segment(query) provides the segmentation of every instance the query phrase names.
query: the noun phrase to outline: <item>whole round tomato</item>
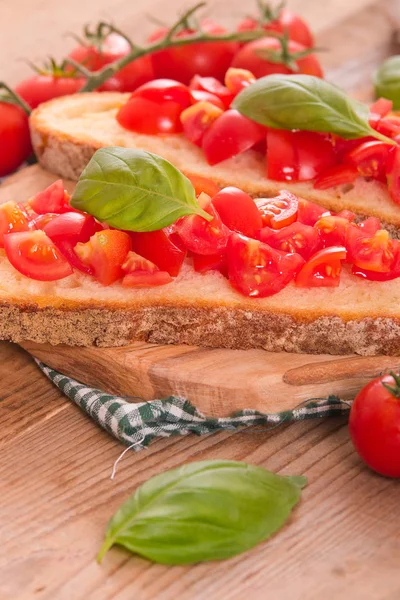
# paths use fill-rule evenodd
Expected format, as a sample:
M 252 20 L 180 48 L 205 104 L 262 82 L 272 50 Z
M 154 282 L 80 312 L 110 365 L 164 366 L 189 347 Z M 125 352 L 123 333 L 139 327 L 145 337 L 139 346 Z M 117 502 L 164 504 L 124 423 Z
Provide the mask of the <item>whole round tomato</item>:
M 235 56 L 232 62 L 232 67 L 249 70 L 257 78 L 276 73 L 287 74 L 295 73 L 306 74 L 318 77 L 323 77 L 323 72 L 319 61 L 315 55 L 311 53 L 302 57 L 298 56 L 297 53 L 301 53 L 306 50 L 306 47 L 292 40 L 287 40 L 287 52 L 283 45 L 286 43 L 276 38 L 270 38 L 266 37 L 254 41 L 244 45 Z M 291 68 L 290 63 L 293 61 L 296 66 L 297 70 Z
M 191 79 L 196 75 L 205 76 L 211 76 L 223 81 L 225 74 L 231 63 L 239 47 L 236 42 L 215 42 L 197 43 L 174 47 L 154 52 L 151 56 L 155 77 L 160 78 L 170 78 L 179 79 L 182 83 L 189 84 Z M 207 19 L 201 23 L 202 30 L 209 34 L 216 35 L 223 35 L 227 30 Z M 168 32 L 168 28 L 160 28 L 151 35 L 148 41 L 154 43 L 163 39 Z M 194 30 L 184 29 L 177 33 L 176 38 L 183 38 L 195 34 Z
M 400 381 L 399 376 L 391 375 L 385 375 L 375 379 L 368 384 L 359 392 L 354 401 L 350 412 L 349 431 L 351 438 L 356 450 L 365 463 L 372 469 L 383 476 L 400 478 Z
M 245 31 L 258 29 L 261 26 L 264 30 L 274 32 L 283 33 L 287 32 L 290 39 L 302 44 L 306 47 L 313 47 L 313 37 L 309 27 L 305 21 L 298 15 L 286 8 L 275 11 L 270 8 L 268 4 L 260 4 L 260 14 L 256 17 L 247 17 L 238 25 L 238 31 Z
M 0 177 L 7 175 L 16 169 L 28 158 L 32 151 L 28 121 L 28 117 L 21 107 L 5 102 L 0 102 Z
M 73 94 L 80 90 L 85 83 L 84 77 L 76 77 L 68 75 L 38 74 L 30 77 L 20 82 L 16 87 L 16 91 L 25 101 L 29 106 L 33 109 L 42 103 L 57 97 Z
M 114 32 L 112 32 L 104 38 L 100 38 L 98 44 L 79 45 L 72 50 L 68 56 L 91 71 L 96 71 L 109 64 L 127 55 L 131 50 L 129 43 L 125 38 Z M 133 61 L 127 65 L 113 77 L 100 87 L 100 91 L 116 91 L 127 92 L 132 91 L 144 83 L 148 82 L 154 78 L 152 63 L 149 56 L 144 56 Z M 91 38 L 86 36 L 89 43 Z

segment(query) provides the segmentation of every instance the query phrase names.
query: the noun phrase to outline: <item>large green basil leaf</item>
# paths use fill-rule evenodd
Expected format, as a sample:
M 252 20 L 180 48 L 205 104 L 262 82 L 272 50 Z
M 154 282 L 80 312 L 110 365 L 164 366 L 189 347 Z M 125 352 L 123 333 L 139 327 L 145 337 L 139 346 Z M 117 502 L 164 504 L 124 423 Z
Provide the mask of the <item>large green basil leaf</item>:
M 295 129 L 310 131 L 334 133 L 344 138 L 352 139 L 370 135 L 393 144 L 394 142 L 371 128 L 368 122 L 369 111 L 367 106 L 346 95 L 342 90 L 322 79 L 307 75 L 285 75 L 276 74 L 263 77 L 241 91 L 233 102 L 232 106 L 245 116 L 267 127 L 290 130 Z
M 167 160 L 146 151 L 117 147 L 108 147 L 97 150 L 83 172 L 71 200 L 71 205 L 94 216 L 99 220 L 119 229 L 141 232 L 161 229 L 176 221 L 180 217 L 192 214 L 198 214 L 209 220 L 213 217 L 201 209 L 197 202 L 193 186 L 189 180 Z
M 114 543 L 153 561 L 165 564 L 185 564 L 231 557 L 249 549 L 275 532 L 281 527 L 300 498 L 301 490 L 306 484 L 305 477 L 287 477 L 274 474 L 263 468 L 240 462 L 218 460 L 192 463 L 154 477 L 138 488 L 132 497 L 121 506 L 109 523 L 104 543 L 98 555 L 99 562 Z
M 383 96 L 383 97 L 393 101 L 393 110 L 400 110 L 400 55 L 396 55 L 391 57 L 384 61 L 377 71 L 374 78 L 375 90 L 377 98 Z

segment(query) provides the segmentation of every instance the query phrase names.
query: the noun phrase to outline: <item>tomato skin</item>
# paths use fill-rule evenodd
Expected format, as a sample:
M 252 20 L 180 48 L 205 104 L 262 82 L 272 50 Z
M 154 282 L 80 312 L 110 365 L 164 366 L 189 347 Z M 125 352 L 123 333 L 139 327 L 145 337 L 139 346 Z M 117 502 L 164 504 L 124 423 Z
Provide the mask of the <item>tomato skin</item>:
M 352 405 L 349 420 L 349 433 L 357 453 L 370 468 L 383 476 L 395 478 L 400 477 L 400 399 L 384 387 L 383 383 L 396 388 L 396 383 L 391 375 L 385 375 L 375 379 L 366 385 L 357 395 Z
M 0 177 L 7 175 L 19 167 L 29 156 L 32 152 L 32 148 L 29 127 L 28 117 L 21 107 L 4 102 L 0 102 Z
M 154 52 L 151 56 L 155 77 L 178 77 L 183 83 L 188 84 L 194 75 L 212 76 L 222 81 L 227 70 L 238 48 L 237 42 L 218 42 L 196 43 L 184 46 L 170 48 Z M 226 33 L 226 29 L 208 20 L 203 20 L 200 25 L 204 32 L 215 35 Z M 149 41 L 153 42 L 162 40 L 168 32 L 168 28 L 160 28 L 150 36 Z M 176 34 L 176 38 L 189 37 L 193 32 L 188 29 L 184 29 Z
M 24 80 L 19 83 L 16 87 L 16 91 L 25 101 L 29 106 L 33 109 L 43 103 L 55 98 L 76 93 L 82 88 L 86 81 L 84 77 L 79 77 L 44 75 L 38 74 Z
M 195 190 L 196 198 L 202 193 L 206 194 L 212 198 L 219 192 L 221 188 L 212 180 L 198 175 L 194 175 L 188 174 L 187 177 L 191 182 Z
M 225 249 L 229 237 L 231 233 L 228 228 L 224 225 L 215 208 L 211 204 L 204 210 L 214 217 L 210 222 L 198 215 L 190 215 L 182 218 L 176 222 L 175 229 L 186 249 L 197 254 L 208 255 L 213 255 L 221 252 Z
M 234 57 L 231 66 L 237 68 L 245 69 L 251 72 L 257 79 L 269 75 L 278 73 L 283 74 L 291 74 L 295 73 L 306 74 L 322 78 L 323 74 L 321 66 L 317 57 L 313 54 L 295 60 L 297 72 L 287 66 L 283 62 L 278 63 L 263 57 L 259 54 L 271 52 L 274 53 L 282 51 L 282 46 L 279 39 L 265 37 L 245 44 Z M 288 49 L 291 54 L 304 51 L 305 47 L 297 42 L 289 40 L 288 45 Z
M 389 144 L 379 141 L 369 141 L 361 144 L 345 155 L 344 161 L 356 167 L 360 175 L 366 177 L 372 177 L 380 180 L 385 181 L 386 165 L 391 147 Z
M 11 201 L 0 205 L 0 248 L 4 247 L 4 236 L 10 233 L 17 232 L 29 231 L 35 228 L 34 224 L 30 220 L 28 215 L 23 205 L 17 204 Z
M 338 287 L 340 283 L 341 261 L 346 260 L 346 248 L 342 246 L 332 246 L 318 251 L 312 256 L 299 272 L 296 277 L 295 284 L 299 287 Z
M 228 269 L 226 252 L 216 254 L 212 255 L 203 255 L 192 253 L 193 265 L 195 271 L 200 273 L 204 273 L 213 270 L 217 270 L 226 277 L 228 277 Z
M 153 287 L 167 284 L 172 282 L 173 280 L 169 273 L 165 271 L 160 271 L 158 267 L 152 262 L 132 251 L 127 254 L 125 261 L 122 265 L 122 270 L 125 274 L 122 280 L 122 285 L 128 287 L 142 288 Z
M 80 260 L 92 269 L 95 277 L 99 282 L 106 286 L 110 285 L 123 277 L 122 265 L 131 249 L 131 240 L 129 235 L 125 232 L 117 230 L 104 230 L 94 234 L 87 243 L 78 243 L 74 249 Z
M 171 276 L 176 277 L 179 273 L 186 255 L 186 251 L 174 243 L 174 235 L 169 232 L 168 229 L 157 230 L 157 231 L 137 233 L 138 232 L 129 232 L 132 242 L 132 250 L 139 255 L 155 264 L 159 270 L 168 272 Z
M 47 224 L 44 225 L 43 230 L 49 238 L 55 242 L 67 239 L 77 242 L 86 242 L 98 231 L 102 231 L 103 227 L 98 223 L 96 221 L 93 216 L 86 214 L 74 212 L 67 212 L 56 216 L 56 218 L 49 220 Z
M 116 118 L 120 125 L 126 129 L 139 133 L 152 135 L 159 134 L 174 134 L 182 131 L 180 116 L 183 110 L 191 106 L 192 100 L 189 89 L 175 80 L 161 79 L 152 81 L 141 86 L 133 92 L 128 102 L 119 109 Z
M 52 184 L 29 199 L 28 204 L 33 211 L 38 214 L 56 213 L 59 214 L 65 212 L 72 211 L 68 204 L 69 196 L 65 193 L 63 181 L 59 179 Z
M 225 110 L 225 106 L 223 102 L 219 97 L 212 93 L 202 90 L 191 90 L 191 94 L 194 103 L 205 101 L 215 105 L 218 109 Z
M 224 188 L 215 195 L 212 200 L 212 204 L 216 210 L 222 221 L 230 230 L 235 231 L 249 237 L 254 237 L 263 225 L 261 216 L 254 201 L 248 194 L 233 186 L 229 186 Z
M 304 259 L 297 254 L 287 254 L 280 252 L 261 242 L 234 232 L 228 240 L 227 249 L 227 255 L 229 278 L 231 285 L 244 295 L 259 298 L 274 295 L 283 289 L 293 279 L 304 263 Z
M 195 104 L 186 109 L 181 113 L 180 118 L 184 134 L 189 141 L 201 147 L 201 146 L 205 132 L 210 128 L 212 124 L 224 112 L 211 103 L 202 101 Z
M 231 106 L 230 105 L 234 98 L 234 94 L 215 77 L 207 76 L 204 77 L 196 74 L 190 82 L 190 89 L 192 92 L 197 91 L 201 91 L 209 93 L 219 98 L 222 103 L 224 108 L 227 109 Z
M 246 17 L 238 26 L 238 31 L 245 31 L 257 29 L 261 26 L 267 31 L 282 33 L 288 32 L 289 38 L 307 47 L 313 47 L 313 36 L 307 23 L 298 15 L 286 8 L 282 8 L 279 12 L 277 19 L 271 21 L 266 15 L 260 14 L 258 18 Z
M 27 277 L 31 279 L 43 281 L 52 281 L 62 279 L 72 274 L 72 270 L 71 266 L 59 250 L 43 231 L 39 230 L 35 231 L 11 233 L 4 236 L 4 248 L 8 259 L 15 269 Z
M 269 226 L 275 229 L 280 229 L 291 224 L 297 219 L 298 207 L 298 199 L 294 194 L 282 189 L 278 196 L 273 198 L 260 198 L 256 199 L 256 205 L 260 213 L 262 220 L 264 226 Z
M 207 162 L 211 165 L 217 164 L 249 149 L 265 137 L 265 128 L 240 114 L 238 111 L 231 109 L 223 113 L 211 126 L 205 133 L 203 139 L 202 146 Z
M 297 253 L 307 261 L 317 250 L 321 249 L 322 243 L 317 229 L 313 227 L 297 222 L 295 222 L 278 230 L 271 229 L 270 227 L 265 227 L 259 232 L 258 239 L 261 241 L 282 252 L 289 253 Z
M 357 167 L 352 165 L 335 165 L 321 172 L 316 178 L 313 185 L 314 188 L 323 190 L 342 185 L 352 183 L 356 180 L 359 175 Z
M 388 190 L 390 195 L 392 199 L 395 203 L 400 204 L 400 146 L 398 146 L 393 148 L 390 152 L 387 163 L 386 168 L 387 181 L 388 185 Z
M 319 219 L 323 216 L 327 216 L 331 215 L 330 211 L 310 201 L 308 201 L 302 198 L 298 198 L 298 207 L 297 220 L 302 223 L 306 225 L 314 226 Z

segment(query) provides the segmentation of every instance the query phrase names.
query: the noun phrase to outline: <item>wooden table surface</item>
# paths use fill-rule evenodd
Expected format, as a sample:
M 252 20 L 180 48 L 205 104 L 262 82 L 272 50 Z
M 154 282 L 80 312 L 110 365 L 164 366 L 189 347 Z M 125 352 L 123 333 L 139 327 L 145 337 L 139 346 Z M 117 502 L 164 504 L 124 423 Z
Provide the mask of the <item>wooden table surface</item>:
M 345 417 L 311 421 L 282 426 L 270 432 L 260 428 L 201 437 L 192 436 L 155 441 L 147 451 L 127 453 L 114 480 L 110 481 L 111 467 L 123 448 L 67 399 L 40 373 L 29 356 L 15 345 L 0 343 L 0 449 L 0 600 L 36 599 L 59 600 L 241 599 L 250 593 L 253 598 L 308 599 L 397 600 L 400 596 L 399 561 L 400 557 L 399 484 L 371 473 L 358 459 L 349 440 Z M 288 526 L 266 543 L 241 556 L 224 562 L 174 568 L 155 565 L 114 548 L 99 567 L 94 560 L 108 519 L 136 487 L 151 476 L 189 461 L 216 458 L 243 460 L 286 474 L 306 474 L 310 482 Z M 52 51 L 57 56 L 72 43 L 62 38 L 63 31 L 77 29 L 82 22 L 109 15 L 131 32 L 145 30 L 145 12 L 168 18 L 183 3 L 176 0 L 149 0 L 142 2 L 127 0 L 68 0 L 0 0 L 0 46 L 0 78 L 12 82 L 27 73 L 27 67 L 16 59 L 41 57 Z M 380 53 L 394 21 L 383 14 L 383 1 L 372 7 L 371 0 L 331 0 L 327 2 L 295 0 L 288 4 L 305 14 L 318 32 L 321 45 L 335 41 L 335 52 L 324 58 L 334 72 L 346 57 L 349 40 L 360 38 L 360 50 L 343 73 L 350 89 L 360 77 L 357 59 L 378 56 L 364 39 L 380 40 Z M 214 2 L 215 14 L 239 16 L 240 0 Z M 347 22 L 339 39 L 335 27 L 343 18 Z

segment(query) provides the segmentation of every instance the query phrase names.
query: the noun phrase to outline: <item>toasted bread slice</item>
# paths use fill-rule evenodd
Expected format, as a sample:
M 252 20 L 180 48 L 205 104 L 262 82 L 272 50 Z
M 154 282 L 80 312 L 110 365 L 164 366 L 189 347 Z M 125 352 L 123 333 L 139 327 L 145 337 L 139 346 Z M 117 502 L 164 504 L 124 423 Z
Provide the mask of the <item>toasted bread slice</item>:
M 34 149 L 41 164 L 47 169 L 67 179 L 77 180 L 88 161 L 97 149 L 104 146 L 118 146 L 138 148 L 153 152 L 165 158 L 186 174 L 204 176 L 212 179 L 221 186 L 234 185 L 246 191 L 253 196 L 274 196 L 283 187 L 302 197 L 316 202 L 335 212 L 345 209 L 351 210 L 361 216 L 377 216 L 393 236 L 400 237 L 400 207 L 392 201 L 385 186 L 378 182 L 359 178 L 353 186 L 342 186 L 323 191 L 314 189 L 311 182 L 290 184 L 267 179 L 265 173 L 265 158 L 260 154 L 251 150 L 214 166 L 208 165 L 201 150 L 188 141 L 183 135 L 153 136 L 135 134 L 126 130 L 119 125 L 115 117 L 118 107 L 127 100 L 129 94 L 104 92 L 81 94 L 59 98 L 42 105 L 32 113 L 30 121 Z

